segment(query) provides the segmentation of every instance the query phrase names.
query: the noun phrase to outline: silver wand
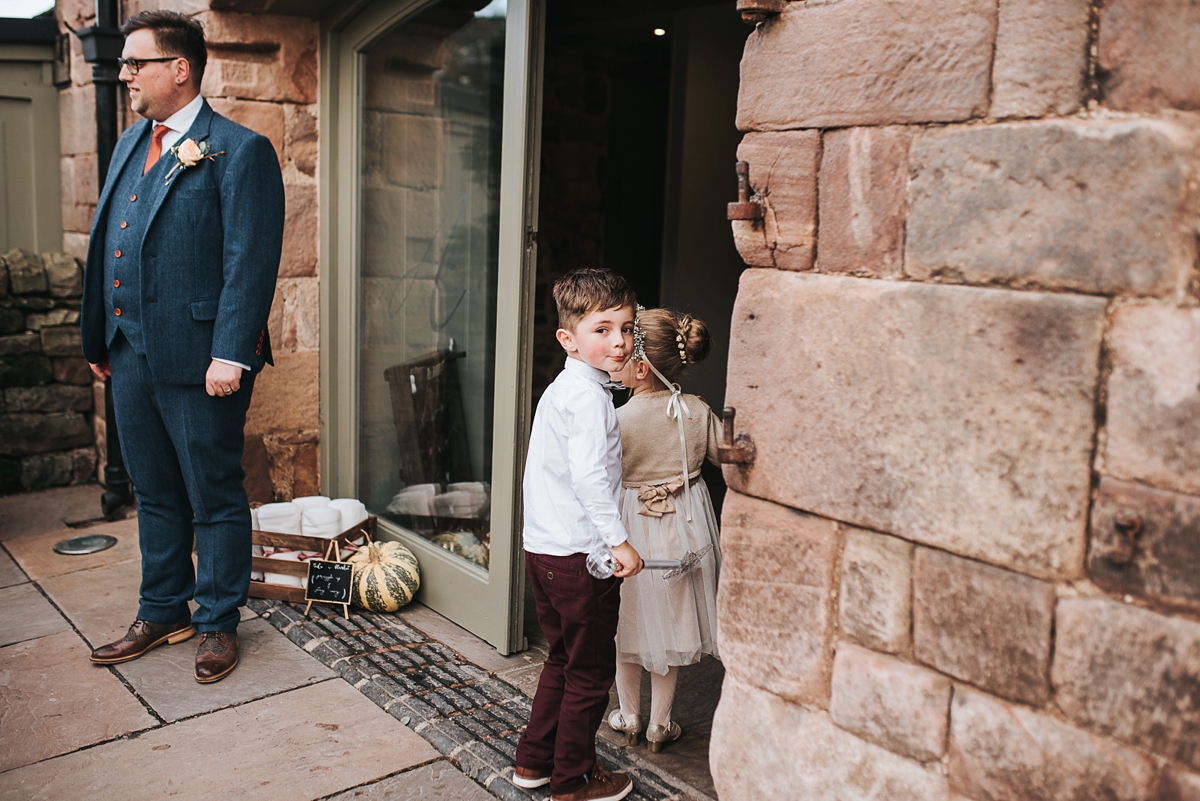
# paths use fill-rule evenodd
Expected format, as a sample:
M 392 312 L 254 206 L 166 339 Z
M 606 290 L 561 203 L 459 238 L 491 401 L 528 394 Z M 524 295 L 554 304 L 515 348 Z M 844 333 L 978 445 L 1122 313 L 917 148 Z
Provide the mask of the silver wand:
M 702 559 L 712 548 L 711 544 L 702 548 L 700 552 L 687 551 L 681 559 L 644 559 L 643 569 L 666 571 L 662 577 L 669 580 L 683 575 L 697 567 Z M 597 579 L 609 579 L 615 573 L 618 563 L 609 546 L 602 545 L 587 556 L 586 566 L 589 573 Z

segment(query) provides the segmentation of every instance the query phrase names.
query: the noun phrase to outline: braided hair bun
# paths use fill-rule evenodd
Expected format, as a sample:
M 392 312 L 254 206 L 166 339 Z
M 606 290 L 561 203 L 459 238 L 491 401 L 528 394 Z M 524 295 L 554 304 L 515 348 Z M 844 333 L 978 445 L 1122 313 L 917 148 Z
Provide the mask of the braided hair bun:
M 687 366 L 701 361 L 707 357 L 713 346 L 707 327 L 703 321 L 686 314 L 678 313 L 668 309 L 659 308 L 639 311 L 637 317 L 637 322 L 644 335 L 644 348 L 647 359 L 670 381 L 675 382 L 682 374 Z

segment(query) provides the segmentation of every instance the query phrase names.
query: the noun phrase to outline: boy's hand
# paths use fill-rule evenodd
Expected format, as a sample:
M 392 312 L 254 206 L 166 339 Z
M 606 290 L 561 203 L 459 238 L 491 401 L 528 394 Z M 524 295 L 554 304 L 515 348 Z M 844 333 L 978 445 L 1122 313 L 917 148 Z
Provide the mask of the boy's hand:
M 634 548 L 627 541 L 612 548 L 612 553 L 618 563 L 618 568 L 614 573 L 615 577 L 622 578 L 634 576 L 641 572 L 644 563 L 642 559 Z

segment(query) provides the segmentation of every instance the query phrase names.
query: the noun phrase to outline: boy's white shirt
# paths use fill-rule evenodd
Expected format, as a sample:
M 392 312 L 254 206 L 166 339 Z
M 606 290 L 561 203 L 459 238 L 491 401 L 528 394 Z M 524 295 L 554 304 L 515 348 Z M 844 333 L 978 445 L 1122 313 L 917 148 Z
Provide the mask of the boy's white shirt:
M 614 547 L 628 539 L 619 511 L 622 454 L 619 425 L 607 386 L 612 383 L 608 374 L 577 359 L 567 357 L 565 368 L 543 394 L 534 417 L 523 482 L 524 502 L 523 548 L 529 552 L 559 556 L 592 552 L 602 542 Z

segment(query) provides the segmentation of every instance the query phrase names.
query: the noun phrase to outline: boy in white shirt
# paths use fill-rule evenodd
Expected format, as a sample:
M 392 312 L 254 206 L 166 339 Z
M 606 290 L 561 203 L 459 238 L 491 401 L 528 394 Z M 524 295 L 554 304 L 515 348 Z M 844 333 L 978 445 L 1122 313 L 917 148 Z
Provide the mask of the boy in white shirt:
M 605 269 L 579 269 L 557 280 L 553 289 L 561 326 L 555 335 L 567 354 L 565 369 L 546 390 L 535 413 L 524 477 L 524 548 L 539 621 L 550 646 L 527 725 L 518 745 L 513 783 L 527 789 L 549 784 L 553 801 L 618 801 L 633 789 L 627 774 L 611 774 L 596 762 L 595 739 L 615 676 L 615 637 L 619 614 L 621 579 L 639 573 L 644 563 L 627 539 L 618 506 L 621 478 L 621 439 L 610 391 L 610 373 L 620 371 L 632 354 L 635 295 L 623 278 Z M 620 565 L 612 579 L 594 579 L 584 566 L 589 553 L 607 544 Z

